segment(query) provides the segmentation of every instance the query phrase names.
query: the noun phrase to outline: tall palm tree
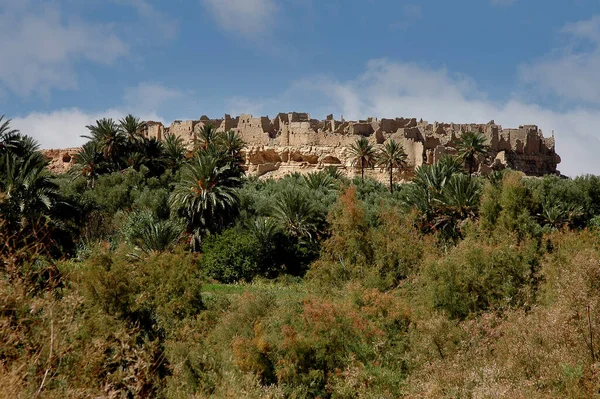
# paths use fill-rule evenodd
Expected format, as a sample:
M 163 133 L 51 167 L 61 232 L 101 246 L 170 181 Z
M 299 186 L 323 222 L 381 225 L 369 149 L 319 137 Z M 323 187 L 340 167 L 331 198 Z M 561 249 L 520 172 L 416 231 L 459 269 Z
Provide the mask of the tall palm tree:
M 112 119 L 102 118 L 104 119 L 97 120 L 95 125 L 89 125 L 85 127 L 90 131 L 91 136 L 81 136 L 92 140 L 97 143 L 99 150 L 103 153 L 105 160 L 115 168 L 119 168 L 122 166 L 120 160 L 124 146 L 126 142 L 126 138 L 124 134 L 117 123 Z
M 130 114 L 124 118 L 119 121 L 119 127 L 126 136 L 127 141 L 131 144 L 141 137 L 140 130 L 144 126 L 145 122 L 136 117 Z
M 352 161 L 352 165 L 360 164 L 362 181 L 364 182 L 364 169 L 368 167 L 374 167 L 376 156 L 376 152 L 374 148 L 365 137 L 360 137 L 362 138 L 356 140 L 349 148 Z
M 223 226 L 236 211 L 239 201 L 236 188 L 241 185 L 240 176 L 231 173 L 231 164 L 219 166 L 219 161 L 215 156 L 200 154 L 189 164 L 183 170 L 181 179 L 175 186 L 170 198 L 170 205 L 172 210 L 179 211 L 187 220 L 188 232 L 194 234 L 194 247 L 198 248 L 202 236 Z
M 185 158 L 186 149 L 183 143 L 183 139 L 173 134 L 167 133 L 163 141 L 164 153 L 165 161 L 168 167 L 174 172 L 179 169 L 183 162 Z
M 98 152 L 97 146 L 95 142 L 92 141 L 85 144 L 81 149 L 74 157 L 74 163 L 73 168 L 68 172 L 75 177 L 82 177 L 86 179 L 88 188 L 94 188 L 96 180 L 100 174 L 102 159 L 102 154 Z
M 407 157 L 402 145 L 393 140 L 389 140 L 377 153 L 377 163 L 380 167 L 384 167 L 389 174 L 390 193 L 393 193 L 393 171 L 397 168 L 401 168 L 406 161 Z
M 457 156 L 469 169 L 469 176 L 471 176 L 474 168 L 476 165 L 477 156 L 487 154 L 488 148 L 485 144 L 486 138 L 479 132 L 470 131 L 463 134 L 456 144 Z

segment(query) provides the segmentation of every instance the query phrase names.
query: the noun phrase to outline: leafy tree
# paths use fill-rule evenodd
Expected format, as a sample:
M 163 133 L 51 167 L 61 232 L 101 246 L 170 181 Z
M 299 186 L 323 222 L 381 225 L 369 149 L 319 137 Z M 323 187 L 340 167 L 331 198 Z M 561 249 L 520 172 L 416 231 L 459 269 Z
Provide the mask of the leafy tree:
M 488 148 L 485 144 L 485 137 L 479 132 L 470 131 L 463 134 L 456 144 L 457 156 L 469 169 L 469 176 L 471 176 L 475 166 L 476 166 L 477 157 L 480 155 L 487 155 Z
M 240 174 L 232 174 L 232 167 L 228 164 L 220 166 L 217 157 L 200 153 L 194 160 L 183 169 L 181 180 L 176 183 L 170 198 L 171 209 L 180 212 L 186 219 L 188 227 L 188 232 L 194 234 L 194 246 L 196 250 L 201 239 L 207 232 L 213 232 L 224 226 L 237 210 L 239 200 L 236 190 L 241 184 Z
M 389 174 L 390 193 L 393 193 L 393 173 L 394 169 L 401 168 L 406 161 L 407 155 L 404 151 L 402 145 L 393 140 L 389 140 L 377 154 L 377 164 L 385 169 Z
M 260 274 L 260 270 L 263 263 L 261 247 L 262 245 L 258 238 L 246 232 L 240 231 L 237 229 L 228 229 L 221 234 L 207 238 L 202 247 L 202 265 L 208 275 L 217 280 L 224 283 L 234 283 L 240 281 L 250 281 L 256 276 Z
M 20 134 L 19 130 L 10 128 L 10 118 L 2 123 L 4 115 L 0 117 L 0 141 L 0 156 L 11 154 L 21 158 L 27 158 L 32 155 L 34 155 L 39 158 L 40 162 L 43 162 L 43 157 L 39 151 L 39 145 L 32 137 Z
M 364 169 L 368 167 L 371 168 L 374 166 L 376 158 L 376 152 L 374 148 L 365 137 L 360 137 L 362 138 L 356 140 L 349 148 L 350 153 L 352 160 L 352 165 L 355 166 L 356 164 L 360 164 L 362 182 L 364 182 Z
M 542 224 L 553 229 L 558 229 L 566 225 L 572 226 L 577 219 L 583 215 L 584 211 L 582 207 L 573 203 L 565 202 L 561 202 L 554 199 L 546 198 L 542 203 L 542 209 L 538 216 Z

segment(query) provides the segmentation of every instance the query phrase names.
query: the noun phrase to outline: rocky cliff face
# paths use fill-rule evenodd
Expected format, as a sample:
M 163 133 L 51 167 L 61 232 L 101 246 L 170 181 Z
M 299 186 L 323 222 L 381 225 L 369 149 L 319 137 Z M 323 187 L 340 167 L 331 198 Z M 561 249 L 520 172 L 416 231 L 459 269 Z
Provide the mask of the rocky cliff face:
M 408 167 L 396 175 L 397 180 L 410 178 L 414 169 L 425 163 L 434 163 L 444 155 L 454 153 L 457 140 L 467 131 L 479 131 L 486 137 L 489 152 L 485 158 L 480 159 L 480 172 L 485 173 L 508 167 L 532 176 L 556 174 L 560 157 L 556 154 L 554 137 L 544 138 L 537 126 L 527 125 L 514 129 L 504 129 L 492 121 L 487 124 L 476 124 L 430 123 L 412 118 L 379 119 L 373 118 L 357 121 L 335 120 L 331 114 L 324 120 L 311 119 L 306 113 L 280 113 L 274 119 L 244 115 L 233 118 L 228 115 L 221 119 L 209 119 L 206 115 L 195 121 L 175 121 L 169 127 L 157 122 L 147 122 L 142 133 L 147 137 L 162 140 L 166 134 L 174 134 L 189 144 L 197 132 L 204 126 L 210 124 L 222 131 L 233 130 L 239 133 L 247 145 L 245 152 L 245 166 L 249 174 L 264 175 L 276 177 L 293 172 L 304 173 L 321 169 L 327 166 L 335 166 L 351 177 L 360 171 L 351 166 L 348 148 L 360 135 L 366 137 L 375 145 L 383 144 L 386 140 L 393 139 L 402 144 L 408 156 Z M 385 174 L 377 169 L 368 173 L 378 179 L 385 179 Z

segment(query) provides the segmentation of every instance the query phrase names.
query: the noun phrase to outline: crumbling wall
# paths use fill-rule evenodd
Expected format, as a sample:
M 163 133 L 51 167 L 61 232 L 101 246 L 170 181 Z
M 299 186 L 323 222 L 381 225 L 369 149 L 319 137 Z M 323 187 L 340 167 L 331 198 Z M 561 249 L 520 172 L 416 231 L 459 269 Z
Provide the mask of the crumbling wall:
M 454 154 L 456 143 L 465 132 L 475 131 L 483 134 L 489 147 L 489 153 L 481 159 L 481 173 L 508 167 L 535 176 L 557 173 L 557 167 L 561 158 L 556 154 L 554 137 L 545 138 L 536 125 L 524 125 L 514 129 L 504 129 L 493 121 L 486 124 L 431 123 L 413 118 L 380 119 L 372 117 L 357 121 L 336 120 L 331 114 L 324 120 L 312 119 L 308 113 L 278 113 L 273 119 L 245 114 L 232 118 L 229 114 L 219 119 L 211 119 L 204 115 L 198 121 L 175 121 L 167 129 L 160 122 L 147 122 L 142 130 L 143 135 L 150 138 L 164 139 L 166 133 L 174 134 L 190 144 L 200 129 L 209 124 L 221 131 L 233 130 L 238 133 L 247 145 L 245 152 L 245 166 L 249 173 L 277 176 L 292 172 L 305 173 L 334 165 L 350 176 L 360 173 L 353 165 L 348 147 L 361 137 L 366 137 L 375 147 L 392 139 L 402 144 L 408 156 L 406 169 L 398 178 L 411 175 L 414 170 L 425 163 L 437 162 L 445 155 Z M 384 173 L 374 169 L 368 174 L 382 180 L 386 178 Z

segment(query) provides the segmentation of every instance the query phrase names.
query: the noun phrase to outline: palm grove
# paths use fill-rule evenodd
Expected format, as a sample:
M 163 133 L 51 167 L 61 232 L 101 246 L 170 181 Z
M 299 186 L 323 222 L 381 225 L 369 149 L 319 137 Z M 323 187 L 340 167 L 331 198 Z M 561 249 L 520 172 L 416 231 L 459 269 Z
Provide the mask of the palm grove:
M 394 184 L 394 175 L 406 167 L 407 155 L 399 142 L 389 140 L 378 146 L 361 136 L 348 149 L 359 177 L 348 180 L 333 166 L 306 175 L 292 174 L 278 180 L 246 177 L 242 165 L 245 144 L 238 134 L 204 126 L 188 146 L 172 134 L 159 141 L 142 135 L 144 123 L 130 114 L 120 120 L 102 119 L 87 127 L 87 142 L 76 156 L 69 174 L 52 175 L 35 141 L 10 127 L 10 121 L 0 118 L 0 332 L 9 343 L 0 347 L 0 390 L 14 397 L 165 397 L 172 398 L 220 396 L 281 397 L 374 397 L 469 395 L 488 388 L 472 369 L 493 365 L 500 385 L 516 396 L 586 396 L 598 382 L 595 370 L 600 322 L 591 315 L 600 305 L 600 296 L 592 289 L 600 280 L 592 267 L 598 258 L 597 232 L 600 227 L 600 180 L 596 177 L 526 179 L 515 171 L 499 171 L 485 177 L 473 174 L 488 154 L 483 135 L 467 131 L 455 144 L 456 154 L 416 169 L 412 183 Z M 514 362 L 518 355 L 505 348 L 521 345 L 530 353 L 528 363 Z M 364 171 L 378 167 L 386 173 L 386 185 L 368 178 Z M 532 340 L 522 343 L 512 342 L 511 329 L 526 329 Z M 550 320 L 563 320 L 570 327 L 559 340 Z M 542 368 L 544 356 L 563 365 L 556 368 Z M 562 351 L 564 339 L 571 343 L 567 354 Z M 570 318 L 574 313 L 590 315 L 585 318 Z

